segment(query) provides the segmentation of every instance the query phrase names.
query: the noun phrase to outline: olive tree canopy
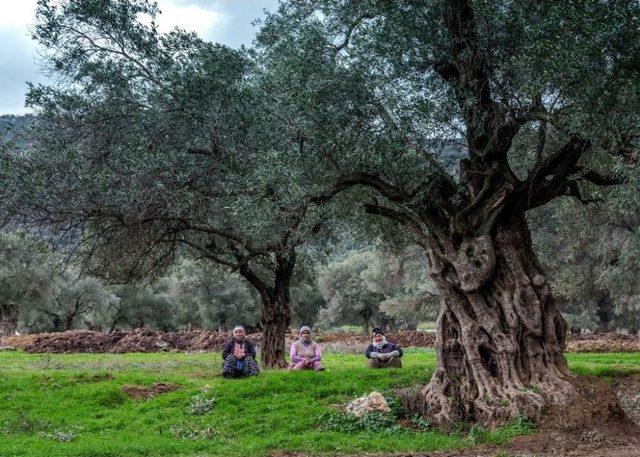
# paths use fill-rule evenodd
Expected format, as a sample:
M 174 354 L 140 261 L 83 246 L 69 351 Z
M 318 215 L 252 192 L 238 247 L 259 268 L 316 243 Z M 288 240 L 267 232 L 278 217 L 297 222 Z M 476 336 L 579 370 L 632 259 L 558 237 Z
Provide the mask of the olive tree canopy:
M 552 296 L 549 282 L 533 251 L 525 213 L 564 195 L 583 202 L 592 201 L 597 187 L 623 183 L 625 165 L 636 160 L 639 122 L 640 5 L 636 2 L 589 0 L 574 2 L 538 1 L 534 2 L 457 0 L 395 1 L 304 0 L 283 2 L 278 12 L 269 17 L 259 36 L 259 52 L 266 70 L 281 79 L 280 109 L 305 140 L 303 158 L 308 170 L 319 170 L 326 190 L 316 201 L 326 201 L 348 189 L 356 188 L 367 212 L 393 220 L 425 250 L 440 299 L 437 346 L 438 363 L 431 382 L 415 397 L 406 397 L 406 405 L 439 424 L 468 419 L 496 425 L 524 414 L 536 420 L 548 406 L 563 404 L 576 395 L 563 352 L 567 327 Z

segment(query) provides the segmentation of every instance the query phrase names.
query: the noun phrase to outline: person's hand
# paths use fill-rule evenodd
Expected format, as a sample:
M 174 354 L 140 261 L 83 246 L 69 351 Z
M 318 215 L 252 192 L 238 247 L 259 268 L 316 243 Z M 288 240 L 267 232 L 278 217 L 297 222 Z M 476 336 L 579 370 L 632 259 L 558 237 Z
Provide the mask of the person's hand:
M 380 359 L 384 361 L 385 361 L 389 360 L 390 356 L 387 354 L 380 354 Z

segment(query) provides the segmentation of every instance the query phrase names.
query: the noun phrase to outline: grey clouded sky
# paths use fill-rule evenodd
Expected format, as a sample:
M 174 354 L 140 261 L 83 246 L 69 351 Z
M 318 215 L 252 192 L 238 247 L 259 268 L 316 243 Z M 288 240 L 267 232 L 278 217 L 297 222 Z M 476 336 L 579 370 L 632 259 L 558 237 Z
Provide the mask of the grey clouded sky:
M 158 21 L 160 30 L 165 31 L 177 26 L 189 30 L 195 31 L 202 37 L 208 40 L 223 43 L 233 47 L 250 44 L 255 35 L 256 28 L 250 24 L 254 19 L 262 16 L 265 9 L 273 11 L 277 8 L 278 0 L 156 0 L 162 13 Z M 46 82 L 46 78 L 40 73 L 37 62 L 37 44 L 30 39 L 29 27 L 33 23 L 36 0 L 0 0 L 0 114 L 21 114 L 26 112 L 24 105 L 24 97 L 27 81 L 36 82 Z

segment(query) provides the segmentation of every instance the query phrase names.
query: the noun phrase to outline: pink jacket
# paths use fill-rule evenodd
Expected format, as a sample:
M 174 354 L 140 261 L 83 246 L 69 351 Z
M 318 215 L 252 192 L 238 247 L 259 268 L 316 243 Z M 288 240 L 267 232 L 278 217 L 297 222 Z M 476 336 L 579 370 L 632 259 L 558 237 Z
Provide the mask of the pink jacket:
M 309 346 L 305 346 L 298 340 L 291 345 L 290 356 L 292 362 L 297 363 L 303 361 L 305 357 L 308 357 L 312 355 L 311 360 L 312 362 L 316 362 L 321 360 L 321 347 L 318 343 L 314 342 Z

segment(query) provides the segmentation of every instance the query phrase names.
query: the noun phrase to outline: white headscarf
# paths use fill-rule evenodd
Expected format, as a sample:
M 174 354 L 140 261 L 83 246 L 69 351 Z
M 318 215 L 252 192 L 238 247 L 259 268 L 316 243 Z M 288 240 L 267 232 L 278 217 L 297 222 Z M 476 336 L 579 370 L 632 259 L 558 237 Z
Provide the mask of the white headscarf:
M 302 334 L 304 331 L 308 331 L 311 335 L 311 331 L 310 327 L 306 326 L 302 326 L 299 331 L 299 338 L 301 342 L 305 345 L 307 345 L 311 343 L 312 341 L 310 336 L 309 340 L 305 340 L 302 336 Z
M 232 332 L 232 335 L 235 340 L 240 341 L 244 341 L 244 336 L 241 340 L 236 338 L 234 334 L 236 330 L 240 330 L 245 331 L 244 327 L 240 325 L 236 325 L 238 326 L 235 326 Z

